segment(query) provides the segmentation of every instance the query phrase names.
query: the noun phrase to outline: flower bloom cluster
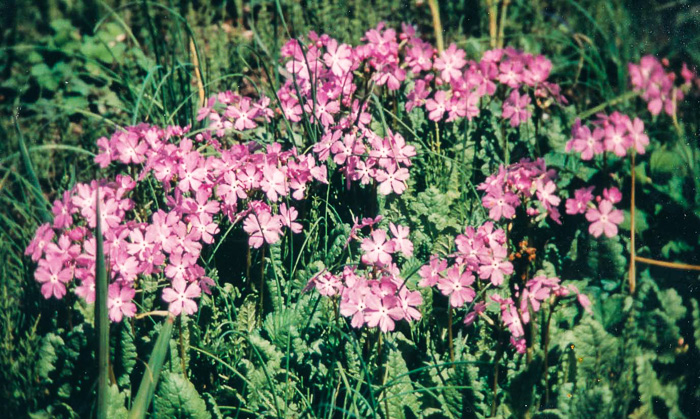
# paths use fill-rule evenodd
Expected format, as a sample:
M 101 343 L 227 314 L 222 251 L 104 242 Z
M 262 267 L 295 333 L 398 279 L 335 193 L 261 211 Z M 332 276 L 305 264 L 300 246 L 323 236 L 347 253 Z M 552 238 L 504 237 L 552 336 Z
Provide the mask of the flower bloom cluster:
M 490 176 L 476 188 L 486 192 L 482 200 L 483 206 L 489 210 L 489 217 L 497 222 L 500 218 L 510 219 L 514 218 L 517 208 L 522 205 L 525 209 L 527 215 L 533 217 L 544 217 L 548 216 L 557 223 L 561 223 L 558 207 L 561 201 L 557 193 L 556 181 L 557 177 L 556 171 L 552 169 L 547 170 L 544 160 L 540 158 L 534 161 L 524 159 L 507 167 L 500 166 L 498 172 Z
M 596 156 L 608 152 L 620 157 L 625 157 L 631 148 L 639 154 L 644 154 L 649 143 L 649 139 L 645 132 L 644 122 L 637 118 L 633 119 L 616 111 L 609 115 L 603 114 L 597 114 L 590 127 L 581 124 L 581 120 L 577 120 L 572 128 L 572 139 L 567 142 L 566 151 L 574 150 L 580 154 L 582 160 L 591 160 Z
M 573 286 L 561 287 L 559 278 L 549 278 L 538 276 L 528 281 L 522 291 L 515 285 L 514 299 L 501 297 L 499 293 L 492 293 L 488 300 L 476 301 L 477 290 L 484 291 L 488 288 L 497 288 L 504 285 L 506 276 L 513 274 L 514 268 L 509 260 L 505 231 L 494 227 L 490 221 L 477 228 L 467 227 L 464 234 L 460 234 L 455 238 L 456 252 L 448 256 L 450 263 L 436 255 L 418 271 L 421 277 L 420 286 L 429 287 L 437 285 L 438 290 L 449 299 L 451 307 L 460 308 L 469 303 L 469 309 L 464 320 L 465 324 L 470 325 L 480 316 L 492 323 L 491 319 L 485 314 L 488 304 L 498 303 L 502 322 L 509 329 L 513 346 L 521 353 L 525 351 L 524 325 L 530 322 L 529 307 L 535 312 L 539 311 L 541 304 L 552 296 L 565 297 L 572 293 L 576 294 L 581 305 L 587 310 L 591 302 Z
M 405 59 L 414 76 L 414 87 L 408 98 L 405 110 L 410 111 L 417 106 L 424 106 L 430 120 L 438 122 L 446 118 L 448 122 L 463 118 L 472 119 L 480 114 L 479 104 L 482 97 L 495 95 L 499 85 L 510 91 L 502 106 L 502 116 L 515 128 L 531 117 L 531 93 L 538 98 L 552 98 L 563 103 L 567 101 L 561 96 L 559 86 L 547 81 L 552 65 L 550 61 L 542 56 L 534 56 L 511 48 L 488 50 L 479 61 L 467 60 L 465 51 L 457 48 L 453 43 L 437 57 L 428 44 L 416 38 L 411 38 Z M 434 62 L 431 68 L 431 56 Z
M 667 60 L 659 61 L 655 56 L 647 55 L 642 58 L 639 64 L 628 63 L 628 68 L 631 84 L 634 90 L 640 93 L 642 98 L 646 101 L 649 112 L 653 115 L 658 115 L 663 110 L 666 114 L 671 115 L 675 114 L 677 104 L 684 99 L 684 93 L 682 89 L 675 85 L 676 74 L 672 72 L 666 72 L 665 67 L 669 65 Z M 683 85 L 686 89 L 691 87 L 694 81 L 698 83 L 697 75 L 684 64 L 681 73 L 683 80 Z
M 512 298 L 503 298 L 497 293 L 490 296 L 491 302 L 498 304 L 502 322 L 508 329 L 511 335 L 510 342 L 520 354 L 525 353 L 526 345 L 524 325 L 528 324 L 531 320 L 531 313 L 536 313 L 540 311 L 542 304 L 548 300 L 552 302 L 556 298 L 566 297 L 572 294 L 576 294 L 578 302 L 587 312 L 591 313 L 590 307 L 591 303 L 589 299 L 585 294 L 581 294 L 574 285 L 563 286 L 560 279 L 556 277 L 549 278 L 543 275 L 539 275 L 526 282 L 521 292 L 516 284 L 515 302 Z M 464 322 L 468 325 L 473 323 L 478 316 L 485 316 L 486 302 L 475 306 L 473 311 L 466 315 Z
M 138 180 L 119 174 L 114 182 L 94 181 L 90 184 L 78 184 L 53 205 L 54 222 L 40 227 L 26 251 L 40 265 L 35 274 L 45 297 L 62 298 L 66 293 L 66 285 L 75 278 L 80 283 L 73 291 L 89 303 L 94 302 L 95 239 L 91 232 L 96 226 L 96 190 L 100 190 L 100 209 L 106 256 L 110 277 L 108 305 L 111 320 L 116 321 L 135 315 L 136 308 L 133 302 L 138 277 L 162 274 L 171 284 L 163 290 L 162 296 L 173 314 L 193 314 L 198 308 L 194 301 L 214 283 L 197 263 L 203 247 L 212 244 L 219 231 L 219 221 L 225 216 L 233 223 L 243 220 L 243 228 L 249 235 L 249 244 L 253 247 L 277 243 L 285 227 L 298 234 L 302 225 L 296 221 L 298 211 L 281 200 L 287 196 L 296 200 L 303 199 L 307 185 L 313 181 L 326 182 L 326 168 L 309 155 L 301 155 L 294 149 L 283 151 L 278 143 L 264 149 L 252 143 L 219 150 L 219 155 L 204 157 L 194 146 L 194 142 L 186 137 L 187 129 L 172 127 L 164 129 L 142 124 L 97 140 L 101 151 L 95 160 L 103 167 L 113 164 L 132 165 L 141 169 Z M 148 220 L 142 219 L 129 195 L 139 182 L 149 182 L 155 178 L 168 193 L 165 208 L 155 210 Z
M 574 197 L 566 200 L 566 213 L 571 215 L 580 214 L 585 214 L 585 218 L 591 223 L 589 226 L 589 233 L 595 237 L 599 237 L 603 234 L 608 237 L 615 237 L 618 233 L 618 225 L 625 219 L 622 211 L 613 206 L 621 201 L 622 195 L 618 188 L 614 187 L 603 189 L 603 196 L 595 196 L 596 205 L 592 202 L 594 201 L 593 192 L 594 186 L 576 189 L 574 192 Z
M 395 322 L 402 320 L 411 321 L 421 319 L 421 314 L 418 308 L 422 303 L 421 292 L 409 290 L 400 275 L 398 267 L 394 262 L 394 255 L 399 254 L 409 258 L 413 251 L 413 245 L 408 237 L 410 232 L 408 228 L 390 223 L 389 227 L 390 237 L 386 230 L 372 227 L 382 219 L 378 217 L 374 219 L 365 219 L 354 225 L 350 240 L 360 241 L 363 253 L 361 260 L 366 269 L 360 271 L 354 267 L 346 266 L 341 273 L 335 274 L 325 270 L 313 277 L 309 282 L 307 289 L 315 288 L 322 296 L 340 298 L 340 314 L 349 318 L 352 326 L 358 328 L 365 326 L 372 328 L 378 327 L 383 333 L 395 330 Z M 372 228 L 368 237 L 360 238 L 357 232 L 366 227 Z

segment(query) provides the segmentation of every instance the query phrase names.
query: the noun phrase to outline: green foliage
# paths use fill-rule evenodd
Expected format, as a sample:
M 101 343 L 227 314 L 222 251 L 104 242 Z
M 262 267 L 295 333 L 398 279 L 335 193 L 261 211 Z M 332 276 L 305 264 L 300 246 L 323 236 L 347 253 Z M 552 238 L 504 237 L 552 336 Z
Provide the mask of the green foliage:
M 410 226 L 415 255 L 399 265 L 410 289 L 415 289 L 417 270 L 433 255 L 454 253 L 453 237 L 486 218 L 475 186 L 503 163 L 539 155 L 560 172 L 560 187 L 618 184 L 628 200 L 630 166 L 610 160 L 602 167 L 582 163 L 564 151 L 575 116 L 627 91 L 626 63 L 650 52 L 670 59 L 673 68 L 679 60 L 699 59 L 697 7 L 683 1 L 660 5 L 647 0 L 635 5 L 588 0 L 579 2 L 510 2 L 505 22 L 506 44 L 553 58 L 553 72 L 572 104 L 561 108 L 538 103 L 534 120 L 518 129 L 502 125 L 496 100 L 476 120 L 462 124 L 435 124 L 418 111 L 405 113 L 402 100 L 410 90 L 393 95 L 376 89 L 383 115 L 373 115 L 378 133 L 388 128 L 402 133 L 418 152 L 407 191 L 400 197 L 376 197 L 377 192 L 332 179 L 328 190 L 312 191 L 300 218 L 309 226 L 305 233 L 256 253 L 241 245 L 235 231 L 207 264 L 207 275 L 217 280 L 212 295 L 201 298 L 198 315 L 161 324 L 149 317 L 124 321 L 110 330 L 107 418 L 134 415 L 160 417 L 382 417 L 391 418 L 530 417 L 534 418 L 695 417 L 700 403 L 700 381 L 691 374 L 700 362 L 700 309 L 695 295 L 697 274 L 638 264 L 638 290 L 631 296 L 628 287 L 631 219 L 627 210 L 618 237 L 594 239 L 582 228 L 550 226 L 564 237 L 529 232 L 527 238 L 544 244 L 532 271 L 568 279 L 593 300 L 592 316 L 577 308 L 571 298 L 546 303 L 527 331 L 527 354 L 516 354 L 498 325 L 500 312 L 492 306 L 471 326 L 464 326 L 455 313 L 453 348 L 448 347 L 448 309 L 443 296 L 423 289 L 422 321 L 400 327 L 380 343 L 376 333 L 354 329 L 338 311 L 338 301 L 303 290 L 312 276 L 356 260 L 356 249 L 348 245 L 351 216 L 377 216 Z M 10 117 L 0 121 L 0 223 L 0 391 L 9 417 L 89 417 L 94 414 L 96 372 L 94 311 L 69 294 L 67 307 L 44 300 L 31 276 L 34 265 L 22 254 L 39 222 L 49 219 L 47 203 L 77 182 L 94 178 L 94 140 L 130 123 L 187 124 L 198 130 L 199 81 L 206 96 L 217 90 L 273 91 L 279 82 L 278 51 L 285 39 L 306 35 L 311 28 L 351 44 L 382 20 L 392 27 L 411 21 L 431 41 L 434 35 L 427 2 L 381 1 L 279 1 L 94 3 L 50 0 L 42 3 L 15 2 L 0 39 L 0 112 L 18 117 L 18 129 Z M 700 115 L 694 102 L 678 111 L 679 130 L 666 115 L 650 119 L 640 99 L 627 99 L 615 108 L 640 114 L 652 140 L 647 156 L 637 155 L 635 232 L 638 256 L 699 264 L 700 155 L 696 139 Z M 473 59 L 488 48 L 488 12 L 483 1 L 440 1 L 446 43 L 455 42 Z M 159 310 L 163 304 L 155 295 L 164 285 L 156 277 L 140 279 L 139 312 Z M 284 141 L 306 146 L 315 133 L 306 131 Z M 265 144 L 273 138 L 266 126 L 251 137 Z

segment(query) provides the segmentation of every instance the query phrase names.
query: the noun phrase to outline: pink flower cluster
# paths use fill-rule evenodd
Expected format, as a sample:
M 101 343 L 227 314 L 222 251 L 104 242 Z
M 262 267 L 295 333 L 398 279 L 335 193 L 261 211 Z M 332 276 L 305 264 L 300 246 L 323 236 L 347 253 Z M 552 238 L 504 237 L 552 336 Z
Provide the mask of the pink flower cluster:
M 224 149 L 217 145 L 220 154 L 206 157 L 195 148 L 193 141 L 185 136 L 189 130 L 177 127 L 160 128 L 142 124 L 97 140 L 101 151 L 95 160 L 103 167 L 116 163 L 138 166 L 141 174 L 136 181 L 127 176 L 117 175 L 116 182 L 94 181 L 90 184 L 78 184 L 53 204 L 54 222 L 39 229 L 26 251 L 40 264 L 34 276 L 42 285 L 43 296 L 61 298 L 66 294 L 66 285 L 76 278 L 81 283 L 73 291 L 89 303 L 94 302 L 95 239 L 90 231 L 96 227 L 95 194 L 99 185 L 103 235 L 111 280 L 109 291 L 110 318 L 114 321 L 133 316 L 137 310 L 132 301 L 138 276 L 162 275 L 171 283 L 162 292 L 172 314 L 192 314 L 198 309 L 194 299 L 214 285 L 197 262 L 203 246 L 212 244 L 219 231 L 218 221 L 225 215 L 234 223 L 243 220 L 243 228 L 249 235 L 249 243 L 253 247 L 276 243 L 286 227 L 296 234 L 301 231 L 297 209 L 282 200 L 288 197 L 297 200 L 303 199 L 308 184 L 313 181 L 327 182 L 325 165 L 317 165 L 313 155 L 299 155 L 295 148 L 283 152 L 279 144 L 272 144 L 263 149 L 252 143 Z M 143 219 L 128 196 L 138 183 L 147 182 L 154 178 L 168 194 L 166 198 L 167 209 L 155 209 L 148 222 Z M 224 93 L 217 96 L 227 101 L 236 95 Z
M 589 233 L 595 237 L 599 237 L 603 234 L 611 238 L 618 234 L 618 225 L 625 219 L 622 211 L 614 208 L 614 205 L 620 202 L 622 198 L 621 192 L 615 187 L 608 188 L 603 190 L 603 196 L 595 196 L 596 205 L 592 202 L 594 198 L 592 193 L 594 186 L 581 188 L 574 191 L 574 197 L 566 200 L 566 213 L 571 215 L 580 214 L 585 214 L 586 219 L 591 223 L 589 227 Z
M 588 311 L 591 301 L 574 286 L 562 287 L 558 278 L 549 278 L 538 276 L 528 281 L 521 292 L 516 283 L 514 298 L 503 298 L 497 293 L 491 294 L 490 301 L 476 301 L 477 294 L 475 289 L 484 290 L 489 287 L 503 287 L 506 283 L 505 278 L 513 273 L 514 269 L 509 259 L 505 230 L 495 229 L 493 223 L 489 221 L 478 228 L 467 227 L 464 234 L 460 234 L 455 238 L 456 252 L 448 257 L 454 261 L 448 268 L 448 261 L 440 258 L 436 255 L 431 258 L 430 262 L 418 271 L 422 279 L 418 285 L 425 287 L 437 286 L 438 290 L 449 299 L 450 305 L 454 308 L 464 307 L 465 304 L 471 304 L 463 322 L 470 326 L 480 315 L 492 322 L 485 313 L 488 305 L 495 302 L 500 306 L 501 320 L 511 333 L 511 342 L 520 353 L 524 352 L 525 345 L 523 324 L 530 323 L 530 307 L 535 312 L 539 311 L 541 304 L 552 296 L 564 297 L 572 293 L 577 294 L 579 303 Z
M 511 90 L 502 106 L 502 117 L 510 122 L 511 126 L 516 127 L 530 118 L 531 93 L 536 97 L 551 97 L 565 104 L 566 100 L 561 96 L 559 86 L 547 81 L 551 68 L 551 62 L 543 56 L 534 56 L 511 48 L 491 50 L 487 51 L 479 62 L 467 60 L 465 51 L 452 44 L 438 56 L 434 57 L 432 70 L 430 66 L 430 46 L 419 39 L 412 39 L 406 53 L 406 61 L 415 77 L 413 90 L 409 95 L 405 110 L 410 111 L 415 107 L 424 105 L 430 121 L 441 121 L 447 113 L 447 121 L 454 121 L 465 117 L 470 120 L 480 114 L 479 104 L 482 97 L 495 95 L 499 84 Z
M 430 287 L 436 285 L 442 294 L 450 298 L 450 305 L 456 308 L 461 307 L 466 303 L 472 302 L 476 294 L 472 286 L 476 276 L 483 280 L 487 280 L 494 286 L 499 286 L 504 283 L 505 277 L 513 273 L 513 266 L 508 259 L 505 231 L 501 229 L 495 229 L 492 222 L 488 222 L 476 229 L 467 226 L 464 234 L 459 235 L 454 239 L 458 251 L 450 257 L 454 259 L 452 266 L 448 268 L 447 261 L 439 259 L 435 254 L 431 259 L 429 264 L 422 267 L 419 272 L 422 279 L 418 285 L 425 287 Z
M 644 122 L 637 118 L 632 119 L 628 116 L 615 111 L 611 115 L 597 114 L 590 127 L 582 125 L 580 120 L 576 120 L 572 128 L 572 139 L 566 143 L 566 151 L 573 150 L 581 154 L 581 160 L 591 160 L 594 156 L 609 152 L 619 157 L 626 157 L 628 150 L 633 149 L 640 154 L 644 154 L 649 143 L 649 139 L 645 132 Z
M 544 217 L 548 215 L 554 222 L 561 223 L 558 207 L 561 201 L 557 193 L 557 187 L 555 183 L 557 176 L 556 171 L 552 169 L 546 170 L 545 161 L 541 158 L 534 161 L 524 159 L 507 167 L 500 166 L 498 172 L 490 176 L 476 188 L 487 192 L 482 200 L 483 206 L 489 210 L 489 217 L 497 222 L 500 218 L 511 219 L 515 216 L 516 208 L 522 204 L 528 216 L 535 217 Z
M 515 302 L 512 298 L 503 298 L 497 293 L 490 296 L 491 301 L 499 305 L 502 323 L 508 328 L 511 335 L 510 342 L 520 354 L 525 353 L 526 345 L 524 325 L 530 323 L 532 314 L 539 312 L 544 302 L 560 297 L 566 297 L 573 293 L 577 295 L 578 302 L 587 312 L 591 313 L 589 298 L 584 294 L 579 293 L 578 289 L 574 285 L 562 286 L 558 277 L 549 278 L 541 274 L 528 281 L 521 292 L 516 284 Z M 478 316 L 483 315 L 488 303 L 482 303 L 465 317 L 465 324 L 472 324 Z
M 677 106 L 684 98 L 684 93 L 682 89 L 675 85 L 676 74 L 672 72 L 666 72 L 665 67 L 669 66 L 666 59 L 659 61 L 655 56 L 647 55 L 642 58 L 639 64 L 628 63 L 628 68 L 631 85 L 635 91 L 640 92 L 641 96 L 647 103 L 648 110 L 652 115 L 656 115 L 660 114 L 662 110 L 669 115 L 674 115 Z M 697 75 L 684 64 L 681 73 L 683 80 L 683 84 L 686 89 L 691 87 L 694 82 L 698 83 Z
M 328 271 L 324 271 L 316 275 L 311 279 L 307 288 L 316 288 L 321 295 L 328 297 L 340 297 L 340 314 L 350 318 L 352 327 L 359 328 L 365 326 L 372 328 L 378 327 L 382 332 L 394 331 L 396 321 L 404 320 L 409 321 L 418 320 L 422 317 L 418 308 L 422 303 L 422 297 L 419 291 L 410 291 L 405 285 L 405 280 L 400 277 L 399 269 L 392 259 L 398 253 L 410 258 L 413 251 L 413 245 L 409 238 L 409 228 L 389 223 L 390 239 L 386 230 L 372 228 L 382 217 L 375 219 L 365 219 L 353 226 L 351 238 L 360 241 L 363 253 L 361 260 L 366 269 L 362 272 L 354 267 L 346 266 L 340 274 L 334 274 Z M 369 237 L 361 238 L 355 233 L 365 227 L 372 227 Z

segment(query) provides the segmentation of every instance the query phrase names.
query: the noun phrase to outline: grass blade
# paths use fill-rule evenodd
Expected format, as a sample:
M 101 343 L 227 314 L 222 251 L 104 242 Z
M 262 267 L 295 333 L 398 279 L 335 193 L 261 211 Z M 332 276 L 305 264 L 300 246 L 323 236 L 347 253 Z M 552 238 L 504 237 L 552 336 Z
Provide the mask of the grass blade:
M 45 196 L 41 192 L 41 187 L 26 146 L 16 117 L 14 120 L 18 136 L 19 146 L 23 161 L 29 180 L 33 187 L 32 192 L 36 199 L 40 214 L 43 222 L 51 222 L 53 219 L 47 208 L 49 203 Z
M 160 373 L 169 349 L 169 343 L 173 327 L 174 317 L 168 316 L 163 325 L 150 357 L 148 365 L 140 384 L 138 391 L 129 415 L 129 419 L 136 419 L 145 417 L 153 397 Z
M 97 413 L 96 417 L 100 419 L 107 417 L 107 402 L 108 384 L 107 384 L 109 356 L 109 327 L 107 294 L 108 292 L 107 276 L 104 253 L 102 227 L 100 208 L 99 186 L 96 191 L 96 213 L 97 223 L 95 237 L 96 235 L 96 262 L 95 285 L 96 298 L 95 303 L 95 323 L 97 339 L 98 380 L 97 393 Z

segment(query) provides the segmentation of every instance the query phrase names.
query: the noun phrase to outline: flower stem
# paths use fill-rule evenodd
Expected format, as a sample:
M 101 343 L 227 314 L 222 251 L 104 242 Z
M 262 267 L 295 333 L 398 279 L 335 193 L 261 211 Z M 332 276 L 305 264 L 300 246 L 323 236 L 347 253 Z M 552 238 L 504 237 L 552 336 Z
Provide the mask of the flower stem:
M 453 332 L 452 328 L 453 320 L 453 309 L 451 305 L 450 305 L 448 309 L 448 340 L 450 360 L 452 362 L 454 362 L 454 357 L 453 336 Z
M 507 12 L 507 8 L 511 0 L 503 0 L 501 9 L 500 22 L 498 30 L 497 45 L 498 48 L 503 48 L 504 44 L 504 29 L 506 21 Z
M 613 106 L 619 103 L 635 97 L 639 95 L 639 91 L 629 91 L 597 106 L 589 109 L 577 115 L 577 118 L 581 119 L 585 119 L 592 115 L 604 110 L 607 106 Z
M 630 292 L 633 296 L 635 292 L 636 286 L 636 268 L 635 237 L 636 235 L 635 226 L 635 161 L 636 150 L 632 148 L 631 165 L 631 184 L 630 225 L 630 252 L 629 281 Z
M 670 262 L 662 261 L 638 256 L 634 259 L 638 262 L 669 268 L 685 270 L 693 270 L 700 271 L 700 266 L 682 263 Z
M 434 30 L 436 39 L 436 44 L 438 53 L 441 53 L 444 49 L 443 31 L 440 18 L 439 7 L 436 0 L 428 0 L 428 5 L 430 9 L 432 17 Z

